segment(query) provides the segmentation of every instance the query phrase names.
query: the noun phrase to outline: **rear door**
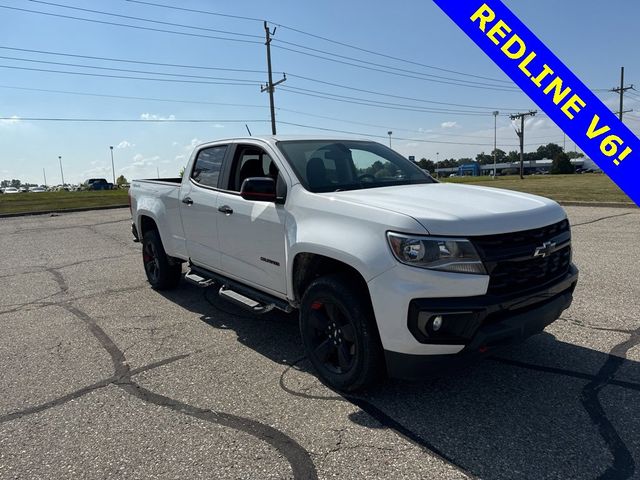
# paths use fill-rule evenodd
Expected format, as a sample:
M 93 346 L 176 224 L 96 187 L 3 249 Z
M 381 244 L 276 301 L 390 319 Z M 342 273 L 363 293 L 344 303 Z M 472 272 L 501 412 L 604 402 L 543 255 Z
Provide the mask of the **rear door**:
M 227 144 L 202 148 L 197 153 L 190 172 L 185 171 L 183 175 L 189 175 L 188 181 L 183 181 L 180 196 L 180 209 L 186 242 L 187 254 L 194 264 L 216 270 L 220 270 L 220 251 L 217 230 L 217 223 L 219 215 L 217 211 L 217 201 L 220 175 L 225 157 L 229 149 Z
M 272 157 L 261 147 L 249 144 L 237 144 L 231 163 L 226 171 L 225 182 L 217 197 L 218 209 L 222 210 L 218 217 L 218 237 L 221 254 L 221 268 L 228 276 L 276 293 L 286 294 L 285 231 L 285 210 L 283 205 L 272 202 L 249 201 L 242 198 L 239 193 L 243 180 L 249 177 L 270 177 L 277 179 L 279 175 L 279 169 Z M 281 176 L 280 182 L 285 182 Z

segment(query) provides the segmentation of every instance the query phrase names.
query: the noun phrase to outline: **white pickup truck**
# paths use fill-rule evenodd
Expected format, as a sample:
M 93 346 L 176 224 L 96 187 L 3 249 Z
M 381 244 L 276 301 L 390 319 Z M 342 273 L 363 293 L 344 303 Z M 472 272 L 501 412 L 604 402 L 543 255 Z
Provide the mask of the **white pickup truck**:
M 570 306 L 579 273 L 572 262 L 570 226 L 564 211 L 556 202 L 536 196 L 491 188 L 440 183 L 398 153 L 378 143 L 358 140 L 293 139 L 278 137 L 228 139 L 200 145 L 194 150 L 181 179 L 133 180 L 130 191 L 134 238 L 142 242 L 144 267 L 151 286 L 159 290 L 178 286 L 185 262 L 189 267 L 184 279 L 201 287 L 216 286 L 221 296 L 258 314 L 276 308 L 287 312 L 297 308 L 304 349 L 322 381 L 338 390 L 351 391 L 367 387 L 386 374 L 402 378 L 418 378 L 493 352 L 498 347 L 520 341 L 543 330 Z

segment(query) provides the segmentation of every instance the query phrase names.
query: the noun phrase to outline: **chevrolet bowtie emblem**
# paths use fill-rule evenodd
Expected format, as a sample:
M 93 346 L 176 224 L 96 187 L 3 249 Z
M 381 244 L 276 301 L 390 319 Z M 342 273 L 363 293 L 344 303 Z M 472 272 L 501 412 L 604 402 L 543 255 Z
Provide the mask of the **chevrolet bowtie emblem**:
M 544 242 L 542 246 L 536 248 L 535 253 L 534 251 L 533 257 L 540 257 L 544 258 L 548 256 L 553 252 L 556 245 L 556 243 L 555 242 L 547 241 L 548 242 Z

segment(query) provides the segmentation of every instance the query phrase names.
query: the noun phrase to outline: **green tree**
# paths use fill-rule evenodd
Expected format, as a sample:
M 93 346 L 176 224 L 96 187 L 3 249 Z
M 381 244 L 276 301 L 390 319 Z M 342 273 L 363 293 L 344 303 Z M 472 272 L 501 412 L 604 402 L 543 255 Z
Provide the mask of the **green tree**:
M 422 159 L 416 163 L 419 167 L 432 173 L 435 171 L 435 163 L 429 159 L 423 158 Z
M 554 157 L 550 173 L 553 174 L 570 174 L 574 173 L 575 169 L 571 163 L 569 157 L 563 151 Z
M 492 157 L 493 157 L 495 151 L 496 161 L 497 163 L 501 163 L 507 161 L 507 153 L 499 148 L 494 150 L 491 153 Z
M 571 159 L 582 158 L 584 157 L 584 153 L 580 152 L 575 152 L 575 151 L 573 152 L 566 152 L 568 157 Z
M 550 143 L 543 146 L 539 146 L 536 152 L 536 158 L 532 158 L 533 160 L 548 159 L 554 159 L 560 154 L 564 152 L 561 146 L 554 143 Z
M 128 183 L 127 179 L 123 176 L 125 175 L 121 175 L 116 179 L 116 183 L 119 187 L 123 185 Z
M 510 151 L 507 156 L 506 161 L 511 163 L 520 161 L 519 160 L 519 152 L 515 151 Z
M 488 154 L 485 154 L 483 151 L 476 156 L 476 160 L 479 164 L 483 165 L 493 163 L 493 156 Z
M 182 178 L 184 176 L 185 168 L 183 168 L 185 167 L 181 168 L 179 172 L 179 176 Z

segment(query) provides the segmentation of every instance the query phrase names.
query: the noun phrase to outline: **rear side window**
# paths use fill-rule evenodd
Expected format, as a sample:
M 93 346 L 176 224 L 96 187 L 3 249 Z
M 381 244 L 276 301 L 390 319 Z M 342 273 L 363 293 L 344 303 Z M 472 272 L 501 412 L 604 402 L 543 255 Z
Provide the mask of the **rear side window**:
M 199 152 L 192 171 L 191 177 L 195 182 L 204 186 L 218 188 L 218 182 L 223 160 L 226 154 L 227 146 L 223 145 L 221 146 L 216 146 L 204 149 Z

